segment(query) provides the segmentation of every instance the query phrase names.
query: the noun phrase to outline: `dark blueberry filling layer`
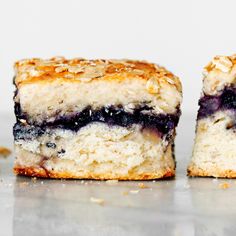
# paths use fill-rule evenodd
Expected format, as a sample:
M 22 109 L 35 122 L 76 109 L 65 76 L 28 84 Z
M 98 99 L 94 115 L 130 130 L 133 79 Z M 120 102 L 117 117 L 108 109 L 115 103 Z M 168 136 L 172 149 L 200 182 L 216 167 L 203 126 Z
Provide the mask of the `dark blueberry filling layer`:
M 15 109 L 17 120 L 17 122 L 14 127 L 14 135 L 15 139 L 27 139 L 42 135 L 47 128 L 52 129 L 59 128 L 68 130 L 77 131 L 81 128 L 92 122 L 100 122 L 105 123 L 111 126 L 116 125 L 124 127 L 129 127 L 135 124 L 140 124 L 144 128 L 149 128 L 155 130 L 162 135 L 170 133 L 177 125 L 179 120 L 180 113 L 179 109 L 176 114 L 161 114 L 155 115 L 150 113 L 152 109 L 146 105 L 140 106 L 134 109 L 133 113 L 129 113 L 124 110 L 122 106 L 115 106 L 104 107 L 98 110 L 92 110 L 91 107 L 87 107 L 81 112 L 72 115 L 60 116 L 56 118 L 53 122 L 49 122 L 45 121 L 39 125 L 36 124 L 26 125 L 20 123 L 19 119 L 24 119 L 27 117 L 22 114 L 18 105 L 16 105 Z M 145 114 L 144 111 L 149 111 L 150 114 Z
M 236 88 L 232 87 L 226 87 L 219 96 L 210 96 L 206 95 L 202 97 L 199 101 L 199 105 L 200 107 L 198 113 L 198 119 L 204 118 L 209 116 L 220 110 L 231 110 L 236 111 Z

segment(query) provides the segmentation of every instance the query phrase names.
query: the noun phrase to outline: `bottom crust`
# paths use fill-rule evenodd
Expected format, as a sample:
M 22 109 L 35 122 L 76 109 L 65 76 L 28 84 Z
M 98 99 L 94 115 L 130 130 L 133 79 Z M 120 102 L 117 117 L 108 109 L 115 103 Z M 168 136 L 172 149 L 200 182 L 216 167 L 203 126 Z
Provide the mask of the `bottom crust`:
M 69 172 L 66 172 L 46 171 L 40 167 L 16 167 L 18 166 L 14 167 L 14 173 L 18 175 L 22 175 L 41 178 L 51 178 L 58 179 L 56 178 L 65 179 L 84 179 L 105 180 L 148 180 L 159 179 L 170 178 L 175 176 L 175 171 L 173 170 L 168 171 L 161 173 L 154 173 L 156 174 L 150 173 L 145 173 L 137 175 L 136 173 L 125 176 L 117 176 L 112 174 L 96 175 L 93 173 L 89 173 L 85 176 L 86 175 L 76 175 Z
M 144 162 L 142 165 L 131 170 L 127 173 L 122 173 L 122 167 L 116 170 L 116 166 L 111 164 L 109 168 L 102 167 L 95 164 L 93 168 L 85 168 L 84 166 L 82 170 L 80 165 L 71 160 L 62 160 L 59 158 L 46 159 L 42 156 L 34 154 L 24 150 L 17 149 L 18 156 L 17 157 L 17 162 L 14 167 L 15 174 L 29 176 L 33 177 L 48 178 L 55 178 L 78 179 L 86 179 L 107 180 L 111 179 L 122 180 L 148 180 L 175 177 L 175 167 L 159 168 L 157 167 L 157 163 L 148 161 Z M 32 165 L 25 165 L 22 163 L 29 163 L 29 159 Z M 98 168 L 100 169 L 100 173 L 95 173 Z M 104 168 L 104 171 L 101 170 Z
M 230 170 L 223 170 L 219 168 L 211 168 L 203 170 L 204 169 L 199 168 L 193 164 L 188 167 L 187 174 L 190 177 L 208 177 L 225 178 L 236 178 L 236 171 Z

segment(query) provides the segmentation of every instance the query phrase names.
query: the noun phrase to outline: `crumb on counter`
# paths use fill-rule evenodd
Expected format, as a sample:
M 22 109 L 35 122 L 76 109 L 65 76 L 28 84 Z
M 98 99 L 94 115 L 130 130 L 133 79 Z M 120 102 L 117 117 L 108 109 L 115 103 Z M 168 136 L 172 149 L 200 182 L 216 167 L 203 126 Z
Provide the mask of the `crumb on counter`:
M 34 182 L 36 182 L 37 178 L 35 177 L 34 177 L 30 179 Z
M 11 150 L 7 148 L 0 146 L 0 156 L 2 156 L 6 158 L 7 157 L 11 154 Z
M 118 180 L 107 180 L 106 183 L 110 185 L 113 185 L 118 183 Z
M 185 188 L 183 189 L 189 189 L 190 187 L 191 186 L 187 183 L 186 184 L 185 183 L 183 187 Z
M 19 184 L 20 188 L 23 188 L 29 185 L 29 183 L 27 182 L 22 182 Z
M 124 191 L 123 193 L 122 191 L 122 195 L 127 196 L 129 194 L 128 191 Z
M 90 202 L 95 203 L 101 205 L 103 205 L 105 201 L 104 200 L 104 199 L 92 197 L 90 197 Z
M 226 182 L 224 183 L 219 184 L 219 187 L 222 189 L 228 189 L 230 186 L 230 184 Z
M 139 192 L 139 190 L 130 190 L 129 192 L 132 194 L 138 194 Z
M 144 189 L 149 187 L 143 183 L 139 183 L 138 186 L 139 188 Z

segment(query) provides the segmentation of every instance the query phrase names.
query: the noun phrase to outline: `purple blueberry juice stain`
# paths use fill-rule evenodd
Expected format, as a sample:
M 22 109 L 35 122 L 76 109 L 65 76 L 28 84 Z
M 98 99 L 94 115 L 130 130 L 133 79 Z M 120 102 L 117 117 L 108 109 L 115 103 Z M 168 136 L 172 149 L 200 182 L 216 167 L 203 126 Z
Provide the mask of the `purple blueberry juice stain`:
M 198 112 L 198 119 L 206 117 L 214 113 L 219 109 L 220 105 L 220 99 L 218 97 L 210 96 L 204 96 L 199 100 L 199 104 L 200 108 Z
M 198 119 L 206 118 L 207 117 L 213 114 L 218 111 L 223 110 L 229 110 L 236 111 L 236 88 L 232 87 L 226 87 L 221 93 L 220 95 L 214 96 L 204 95 L 199 101 L 199 105 L 200 107 L 198 111 Z

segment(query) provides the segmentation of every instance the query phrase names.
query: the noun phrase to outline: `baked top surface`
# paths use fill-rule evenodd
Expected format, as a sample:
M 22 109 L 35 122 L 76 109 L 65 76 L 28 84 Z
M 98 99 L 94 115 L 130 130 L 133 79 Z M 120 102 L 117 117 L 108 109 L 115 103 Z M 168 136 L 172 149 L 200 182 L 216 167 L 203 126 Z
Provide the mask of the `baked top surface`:
M 236 54 L 235 54 L 231 56 L 216 56 L 204 67 L 203 78 L 203 92 L 208 95 L 214 95 L 221 91 L 224 87 L 231 85 L 235 85 L 236 83 Z
M 121 80 L 132 77 L 144 79 L 148 81 L 147 86 L 151 93 L 155 93 L 158 88 L 158 83 L 165 84 L 165 83 L 174 87 L 180 92 L 182 90 L 179 78 L 174 75 L 163 67 L 155 64 L 144 61 L 130 60 L 106 60 L 100 59 L 92 60 L 88 60 L 81 58 L 67 59 L 63 57 L 56 57 L 49 59 L 41 59 L 37 58 L 20 60 L 15 63 L 16 75 L 14 81 L 17 87 L 25 83 L 32 83 L 37 81 L 44 82 L 53 81 L 59 79 L 74 82 L 91 82 L 92 80 L 103 79 L 117 79 Z

